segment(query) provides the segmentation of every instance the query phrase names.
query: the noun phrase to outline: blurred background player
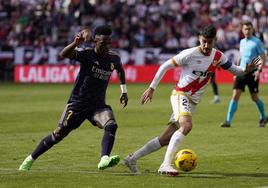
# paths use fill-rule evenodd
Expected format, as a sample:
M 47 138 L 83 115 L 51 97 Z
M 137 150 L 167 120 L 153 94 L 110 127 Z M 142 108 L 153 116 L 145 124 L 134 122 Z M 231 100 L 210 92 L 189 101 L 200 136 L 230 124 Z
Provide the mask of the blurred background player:
M 242 23 L 242 32 L 245 38 L 240 41 L 240 57 L 238 61 L 238 66 L 239 64 L 241 68 L 245 69 L 246 65 L 250 63 L 254 59 L 258 58 L 260 63 L 259 67 L 246 75 L 240 75 L 235 77 L 233 88 L 233 93 L 231 101 L 230 101 L 227 113 L 226 121 L 219 126 L 224 127 L 230 127 L 234 115 L 236 111 L 238 106 L 238 102 L 241 95 L 243 91 L 244 92 L 246 84 L 248 86 L 252 101 L 254 101 L 260 114 L 259 127 L 264 127 L 268 121 L 265 111 L 264 103 L 260 100 L 258 96 L 259 88 L 259 77 L 263 67 L 265 64 L 266 57 L 265 50 L 262 43 L 260 39 L 252 35 L 254 31 L 252 23 L 248 21 Z
M 19 168 L 20 171 L 28 171 L 31 167 L 34 161 L 41 155 L 63 139 L 65 137 L 73 130 L 79 127 L 85 119 L 89 120 L 94 126 L 104 129 L 104 133 L 101 144 L 101 159 L 98 165 L 98 169 L 102 170 L 109 167 L 116 165 L 120 159 L 118 155 L 110 156 L 113 146 L 115 138 L 115 134 L 117 129 L 117 124 L 111 107 L 105 103 L 105 96 L 110 77 L 114 69 L 117 71 L 121 84 L 121 89 L 122 93 L 120 97 L 120 102 L 124 108 L 128 104 L 128 99 L 125 81 L 125 74 L 121 62 L 120 57 L 109 50 L 111 42 L 111 29 L 108 25 L 97 26 L 94 32 L 93 40 L 95 45 L 94 48 L 85 49 L 80 51 L 76 50 L 76 47 L 89 39 L 89 34 L 87 30 L 83 30 L 75 37 L 74 41 L 67 46 L 61 51 L 61 55 L 63 56 L 80 62 L 80 71 L 75 82 L 73 90 L 56 129 L 50 134 L 41 140 L 41 141 L 34 151 L 25 159 Z
M 136 163 L 137 160 L 142 157 L 158 150 L 167 144 L 168 146 L 163 162 L 158 170 L 160 174 L 178 175 L 178 171 L 172 167 L 174 156 L 184 138 L 192 129 L 192 116 L 196 106 L 200 101 L 201 97 L 209 83 L 211 76 L 215 71 L 218 66 L 220 66 L 233 74 L 244 74 L 244 73 L 252 70 L 258 62 L 254 62 L 246 68 L 245 72 L 242 68 L 232 64 L 222 52 L 213 48 L 216 40 L 216 30 L 213 25 L 206 26 L 200 31 L 199 38 L 200 45 L 195 47 L 184 50 L 161 65 L 156 74 L 148 89 L 146 89 L 141 98 L 141 103 L 144 104 L 152 100 L 155 89 L 166 72 L 170 69 L 179 66 L 182 68 L 179 81 L 173 90 L 170 99 L 173 111 L 166 130 L 158 137 L 152 139 L 139 149 L 125 158 L 124 163 L 131 171 L 133 173 L 139 173 Z

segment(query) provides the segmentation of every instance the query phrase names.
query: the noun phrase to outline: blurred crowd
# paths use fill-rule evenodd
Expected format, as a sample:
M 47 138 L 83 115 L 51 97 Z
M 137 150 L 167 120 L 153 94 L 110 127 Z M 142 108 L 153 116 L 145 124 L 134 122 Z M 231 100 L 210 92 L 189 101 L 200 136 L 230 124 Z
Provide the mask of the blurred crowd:
M 217 37 L 217 47 L 222 50 L 233 48 L 237 48 L 241 39 L 240 24 L 242 20 L 252 20 L 256 33 L 263 41 L 266 47 L 268 47 L 268 0 L 94 0 L 2 0 L 0 3 L 0 49 L 13 48 L 23 45 L 38 46 L 63 46 L 73 40 L 74 34 L 78 32 L 82 27 L 86 26 L 93 28 L 100 24 L 109 23 L 113 29 L 113 48 L 121 48 L 130 51 L 134 48 L 141 47 L 159 47 L 166 51 L 191 47 L 197 44 L 197 31 L 205 24 L 214 23 L 218 30 Z

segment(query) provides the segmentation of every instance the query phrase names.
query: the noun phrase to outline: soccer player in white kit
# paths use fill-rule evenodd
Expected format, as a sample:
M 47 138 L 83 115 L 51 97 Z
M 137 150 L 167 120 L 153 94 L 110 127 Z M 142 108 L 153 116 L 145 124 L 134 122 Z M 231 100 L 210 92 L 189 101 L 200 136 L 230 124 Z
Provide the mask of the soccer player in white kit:
M 182 68 L 179 81 L 173 90 L 170 99 L 173 111 L 166 130 L 158 137 L 152 139 L 139 149 L 125 158 L 124 163 L 131 171 L 133 173 L 139 173 L 136 163 L 137 159 L 156 151 L 166 145 L 168 145 L 163 162 L 157 172 L 161 174 L 166 174 L 174 176 L 178 175 L 178 170 L 174 169 L 172 166 L 175 154 L 178 150 L 181 143 L 184 138 L 192 130 L 192 117 L 195 107 L 200 101 L 201 97 L 209 83 L 211 77 L 210 75 L 215 72 L 215 69 L 219 66 L 235 75 L 243 74 L 255 68 L 259 62 L 253 62 L 247 66 L 245 70 L 231 63 L 222 52 L 213 48 L 216 38 L 216 28 L 212 25 L 203 27 L 199 34 L 199 39 L 200 45 L 195 47 L 184 50 L 161 65 L 156 74 L 148 89 L 147 88 L 141 97 L 141 103 L 144 104 L 152 100 L 154 91 L 167 70 L 179 66 Z

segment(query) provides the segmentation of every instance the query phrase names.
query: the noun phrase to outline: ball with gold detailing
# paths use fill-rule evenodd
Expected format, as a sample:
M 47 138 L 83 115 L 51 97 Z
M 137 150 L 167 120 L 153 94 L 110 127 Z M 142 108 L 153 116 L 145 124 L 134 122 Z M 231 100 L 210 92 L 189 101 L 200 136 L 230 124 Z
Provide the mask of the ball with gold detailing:
M 176 154 L 175 159 L 175 165 L 179 170 L 183 171 L 188 172 L 192 170 L 196 167 L 197 163 L 197 156 L 193 150 L 189 149 L 182 149 Z

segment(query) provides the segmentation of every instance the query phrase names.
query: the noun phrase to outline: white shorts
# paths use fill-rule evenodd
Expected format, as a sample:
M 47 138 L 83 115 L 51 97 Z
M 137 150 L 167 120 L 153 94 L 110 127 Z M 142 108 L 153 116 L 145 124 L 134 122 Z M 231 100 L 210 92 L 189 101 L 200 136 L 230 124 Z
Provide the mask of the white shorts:
M 194 112 L 196 104 L 192 102 L 188 96 L 182 92 L 180 92 L 173 90 L 172 94 L 170 97 L 171 104 L 172 106 L 173 112 L 171 115 L 169 122 L 176 122 L 178 121 L 180 116 L 192 116 L 192 115 Z

